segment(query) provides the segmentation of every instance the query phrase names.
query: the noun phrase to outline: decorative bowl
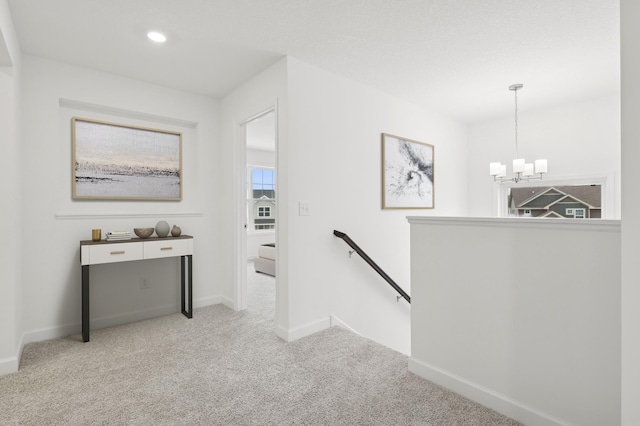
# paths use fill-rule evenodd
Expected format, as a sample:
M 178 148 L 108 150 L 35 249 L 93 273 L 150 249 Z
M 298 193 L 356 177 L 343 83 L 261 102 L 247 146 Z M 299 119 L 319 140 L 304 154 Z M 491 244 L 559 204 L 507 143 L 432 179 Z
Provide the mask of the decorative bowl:
M 155 229 L 153 227 L 149 228 L 134 228 L 134 232 L 139 238 L 144 239 L 150 237 L 153 233 Z

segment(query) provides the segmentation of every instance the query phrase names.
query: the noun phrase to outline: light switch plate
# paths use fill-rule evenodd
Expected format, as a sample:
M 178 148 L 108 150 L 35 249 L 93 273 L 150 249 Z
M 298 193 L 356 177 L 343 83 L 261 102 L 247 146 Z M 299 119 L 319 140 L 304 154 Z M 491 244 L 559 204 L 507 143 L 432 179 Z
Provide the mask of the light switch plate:
M 299 202 L 299 216 L 310 216 L 311 214 L 310 210 L 310 206 L 308 202 Z

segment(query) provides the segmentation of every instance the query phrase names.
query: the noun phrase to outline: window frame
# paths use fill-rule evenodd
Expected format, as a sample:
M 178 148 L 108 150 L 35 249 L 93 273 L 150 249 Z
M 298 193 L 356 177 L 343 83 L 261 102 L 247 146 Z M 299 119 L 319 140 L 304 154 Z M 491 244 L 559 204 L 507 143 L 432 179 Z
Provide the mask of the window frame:
M 561 186 L 580 185 L 600 185 L 601 191 L 601 219 L 617 219 L 616 215 L 615 194 L 615 183 L 614 174 L 604 176 L 600 175 L 592 176 L 572 176 L 552 178 L 521 183 L 507 182 L 503 183 L 495 182 L 493 188 L 494 216 L 502 218 L 514 217 L 509 214 L 508 198 L 509 188 L 515 188 L 524 186 L 535 187 Z
M 264 234 L 275 233 L 275 228 L 277 224 L 277 218 L 270 206 L 263 206 L 262 208 L 268 208 L 270 212 L 269 216 L 257 216 L 257 213 L 253 204 L 261 199 L 253 198 L 253 170 L 256 169 L 273 170 L 273 187 L 276 194 L 276 198 L 268 198 L 268 200 L 273 201 L 275 205 L 277 198 L 277 174 L 276 167 L 271 165 L 248 163 L 245 170 L 245 188 L 246 212 L 247 234 Z M 275 224 L 256 224 L 255 221 L 258 217 L 263 218 L 274 218 Z
M 271 217 L 271 207 L 269 206 L 258 206 L 258 217 L 269 218 Z

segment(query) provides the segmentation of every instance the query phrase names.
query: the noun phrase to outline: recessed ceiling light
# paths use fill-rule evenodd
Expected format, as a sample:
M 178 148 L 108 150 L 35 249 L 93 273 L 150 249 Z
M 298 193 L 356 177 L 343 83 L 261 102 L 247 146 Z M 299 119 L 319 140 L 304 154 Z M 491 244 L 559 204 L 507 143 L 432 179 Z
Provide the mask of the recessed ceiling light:
M 164 43 L 167 39 L 165 35 L 161 33 L 154 31 L 150 31 L 152 32 L 148 32 L 147 37 L 153 41 L 159 43 Z

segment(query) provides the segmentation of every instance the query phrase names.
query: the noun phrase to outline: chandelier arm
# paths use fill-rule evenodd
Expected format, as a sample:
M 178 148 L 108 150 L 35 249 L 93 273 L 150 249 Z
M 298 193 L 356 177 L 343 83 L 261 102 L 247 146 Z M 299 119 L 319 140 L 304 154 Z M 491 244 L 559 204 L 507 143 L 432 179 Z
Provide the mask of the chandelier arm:
M 515 177 L 510 178 L 493 176 L 494 183 L 495 182 L 503 183 L 508 182 L 512 182 L 516 183 L 523 182 L 528 182 L 534 180 L 542 180 L 543 178 L 543 174 L 539 172 L 539 176 L 533 176 L 523 177 L 521 173 L 517 172 Z

